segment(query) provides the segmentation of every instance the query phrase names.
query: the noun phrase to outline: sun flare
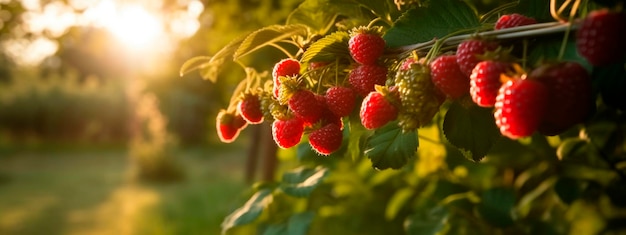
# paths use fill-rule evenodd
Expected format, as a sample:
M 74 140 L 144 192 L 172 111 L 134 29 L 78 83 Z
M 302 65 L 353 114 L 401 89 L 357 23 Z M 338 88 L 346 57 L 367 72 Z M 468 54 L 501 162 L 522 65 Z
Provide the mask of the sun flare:
M 116 11 L 115 18 L 107 22 L 105 28 L 111 32 L 122 44 L 132 50 L 143 50 L 155 46 L 159 39 L 163 37 L 164 32 L 163 25 L 155 15 L 140 5 L 123 5 Z

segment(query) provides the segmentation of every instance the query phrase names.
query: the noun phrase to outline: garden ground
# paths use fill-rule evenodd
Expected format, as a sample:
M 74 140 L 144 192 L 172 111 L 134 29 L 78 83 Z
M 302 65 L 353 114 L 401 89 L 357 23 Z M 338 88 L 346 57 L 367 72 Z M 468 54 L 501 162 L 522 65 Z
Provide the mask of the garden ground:
M 243 180 L 243 170 L 246 153 L 240 149 L 204 149 L 183 149 L 177 156 L 186 173 L 185 181 L 170 183 L 142 183 L 131 180 L 128 173 L 130 166 L 125 149 L 42 151 L 15 151 L 0 153 L 0 234 L 8 235 L 15 234 L 25 235 L 36 234 L 118 234 L 122 235 L 139 234 L 219 234 L 221 220 L 246 199 L 245 189 L 249 188 Z

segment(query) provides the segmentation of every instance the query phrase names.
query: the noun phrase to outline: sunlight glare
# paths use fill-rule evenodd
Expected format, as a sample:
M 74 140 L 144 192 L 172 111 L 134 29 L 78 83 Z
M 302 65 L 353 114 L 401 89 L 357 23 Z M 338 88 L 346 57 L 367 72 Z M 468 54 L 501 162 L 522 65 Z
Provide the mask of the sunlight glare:
M 124 5 L 118 11 L 115 18 L 107 22 L 105 26 L 117 39 L 130 49 L 137 50 L 144 50 L 155 46 L 157 41 L 164 36 L 164 30 L 162 24 L 157 17 L 150 13 L 143 7 L 139 5 Z

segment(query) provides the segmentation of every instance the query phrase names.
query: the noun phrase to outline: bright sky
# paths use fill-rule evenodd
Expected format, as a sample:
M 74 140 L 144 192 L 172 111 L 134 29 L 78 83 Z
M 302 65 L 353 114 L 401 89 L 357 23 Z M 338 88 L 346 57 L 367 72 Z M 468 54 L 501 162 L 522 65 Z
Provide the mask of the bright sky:
M 41 0 L 22 0 L 21 4 L 28 11 L 22 16 L 25 23 L 25 28 L 17 30 L 15 39 L 5 41 L 2 46 L 9 56 L 13 57 L 18 64 L 27 66 L 38 64 L 58 50 L 59 46 L 53 38 L 63 35 L 71 27 L 76 25 L 100 27 L 109 31 L 119 42 L 125 52 L 144 55 L 145 56 L 151 53 L 169 53 L 176 41 L 192 36 L 200 26 L 198 17 L 204 10 L 203 4 L 198 0 L 177 0 L 181 9 L 174 12 L 162 12 L 161 8 L 162 1 L 148 0 L 72 0 L 68 1 L 69 5 L 58 0 L 43 4 Z M 30 39 L 19 37 L 30 33 L 37 36 Z

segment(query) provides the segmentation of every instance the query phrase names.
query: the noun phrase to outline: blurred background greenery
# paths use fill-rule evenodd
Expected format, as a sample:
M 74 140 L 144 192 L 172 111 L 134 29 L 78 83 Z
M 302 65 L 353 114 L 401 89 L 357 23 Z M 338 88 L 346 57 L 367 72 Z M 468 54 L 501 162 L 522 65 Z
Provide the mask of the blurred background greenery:
M 301 1 L 296 0 L 0 0 L 0 234 L 219 234 L 222 219 L 245 201 L 250 188 L 244 169 L 251 140 L 249 127 L 234 144 L 220 145 L 215 134 L 214 118 L 219 109 L 226 106 L 235 83 L 246 75 L 235 63 L 227 63 L 216 84 L 202 80 L 198 74 L 192 73 L 181 78 L 178 71 L 183 62 L 195 56 L 212 55 L 232 40 L 264 26 L 284 23 L 287 16 Z M 265 70 L 284 57 L 278 50 L 263 50 L 243 59 L 247 65 Z M 507 1 L 485 0 L 475 6 L 488 8 Z
M 0 234 L 219 234 L 221 220 L 247 198 L 242 195 L 250 186 L 244 178 L 249 133 L 244 132 L 237 142 L 230 145 L 220 145 L 215 134 L 214 119 L 216 112 L 228 103 L 232 81 L 241 79 L 246 74 L 237 67 L 229 64 L 217 85 L 203 80 L 196 73 L 180 78 L 178 71 L 184 61 L 194 56 L 213 54 L 235 38 L 263 26 L 284 22 L 289 12 L 301 1 L 248 0 L 0 0 Z M 266 68 L 282 58 L 280 53 L 268 51 L 248 58 L 246 63 Z

